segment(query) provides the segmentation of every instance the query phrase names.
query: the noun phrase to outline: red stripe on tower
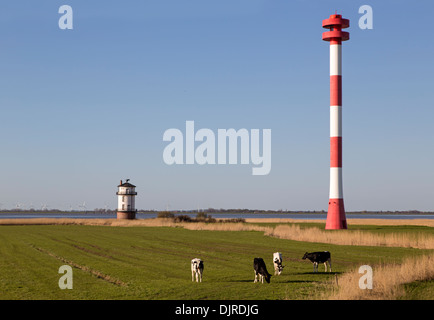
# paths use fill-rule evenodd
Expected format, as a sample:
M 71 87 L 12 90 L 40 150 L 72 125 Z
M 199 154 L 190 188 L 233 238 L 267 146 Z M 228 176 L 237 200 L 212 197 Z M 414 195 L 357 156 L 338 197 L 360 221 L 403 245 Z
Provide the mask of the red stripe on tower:
M 325 229 L 347 229 L 347 225 L 345 213 L 343 197 L 342 174 L 342 72 L 341 74 L 342 64 L 341 57 L 342 53 L 341 42 L 349 39 L 349 33 L 341 30 L 349 27 L 349 19 L 343 19 L 341 15 L 335 14 L 322 21 L 322 27 L 330 30 L 323 33 L 322 39 L 330 42 L 330 184 L 329 205 Z
M 330 137 L 330 167 L 333 168 L 335 167 L 342 168 L 342 137 Z
M 330 75 L 330 106 L 341 106 L 342 104 L 342 76 L 340 75 Z

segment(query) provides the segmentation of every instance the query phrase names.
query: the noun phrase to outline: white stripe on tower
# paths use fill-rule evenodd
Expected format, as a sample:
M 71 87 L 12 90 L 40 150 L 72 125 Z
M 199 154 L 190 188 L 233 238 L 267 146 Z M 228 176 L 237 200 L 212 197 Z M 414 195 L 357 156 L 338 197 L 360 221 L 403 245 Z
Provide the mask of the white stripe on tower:
M 330 137 L 342 137 L 342 107 L 340 106 L 330 106 Z
M 342 179 L 342 167 L 331 167 L 330 170 L 330 186 L 329 195 L 330 201 L 337 199 L 342 199 L 343 201 Z
M 332 44 L 331 42 L 330 47 L 330 75 L 341 75 L 341 70 L 342 66 L 341 59 L 342 52 L 342 48 L 341 44 Z

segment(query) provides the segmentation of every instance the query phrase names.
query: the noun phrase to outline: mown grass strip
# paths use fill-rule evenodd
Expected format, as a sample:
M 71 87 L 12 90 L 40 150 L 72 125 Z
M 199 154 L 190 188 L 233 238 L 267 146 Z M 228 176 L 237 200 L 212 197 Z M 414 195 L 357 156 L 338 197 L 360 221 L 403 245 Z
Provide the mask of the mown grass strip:
M 48 255 L 55 258 L 72 267 L 74 267 L 83 271 L 89 273 L 98 278 L 118 286 L 127 286 L 127 283 L 124 282 L 118 279 L 116 279 L 109 275 L 107 275 L 97 270 L 92 269 L 86 266 L 81 265 L 57 255 L 45 249 L 31 245 L 30 246 L 38 251 Z

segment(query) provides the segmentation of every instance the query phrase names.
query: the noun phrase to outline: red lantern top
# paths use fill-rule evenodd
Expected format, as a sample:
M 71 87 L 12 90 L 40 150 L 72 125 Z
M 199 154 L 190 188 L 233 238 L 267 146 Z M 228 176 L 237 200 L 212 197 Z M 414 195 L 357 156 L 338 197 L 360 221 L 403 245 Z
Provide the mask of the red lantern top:
M 322 24 L 323 28 L 329 29 L 331 31 L 327 31 L 322 34 L 322 39 L 325 41 L 329 41 L 332 43 L 339 44 L 343 41 L 349 40 L 349 33 L 341 30 L 349 27 L 349 20 L 342 18 L 342 16 L 338 14 L 333 14 L 327 19 L 323 20 Z

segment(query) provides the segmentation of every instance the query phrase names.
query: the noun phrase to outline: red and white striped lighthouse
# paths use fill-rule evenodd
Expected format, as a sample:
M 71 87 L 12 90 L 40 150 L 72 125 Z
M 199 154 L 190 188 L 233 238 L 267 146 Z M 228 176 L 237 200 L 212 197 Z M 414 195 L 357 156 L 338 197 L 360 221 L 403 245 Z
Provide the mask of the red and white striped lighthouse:
M 330 176 L 329 205 L 325 229 L 347 229 L 347 225 L 345 213 L 343 197 L 342 174 L 342 71 L 342 62 L 341 58 L 342 54 L 342 41 L 349 40 L 349 33 L 341 30 L 349 27 L 349 19 L 343 19 L 340 14 L 335 14 L 322 21 L 323 28 L 330 29 L 322 34 L 322 40 L 330 42 Z

